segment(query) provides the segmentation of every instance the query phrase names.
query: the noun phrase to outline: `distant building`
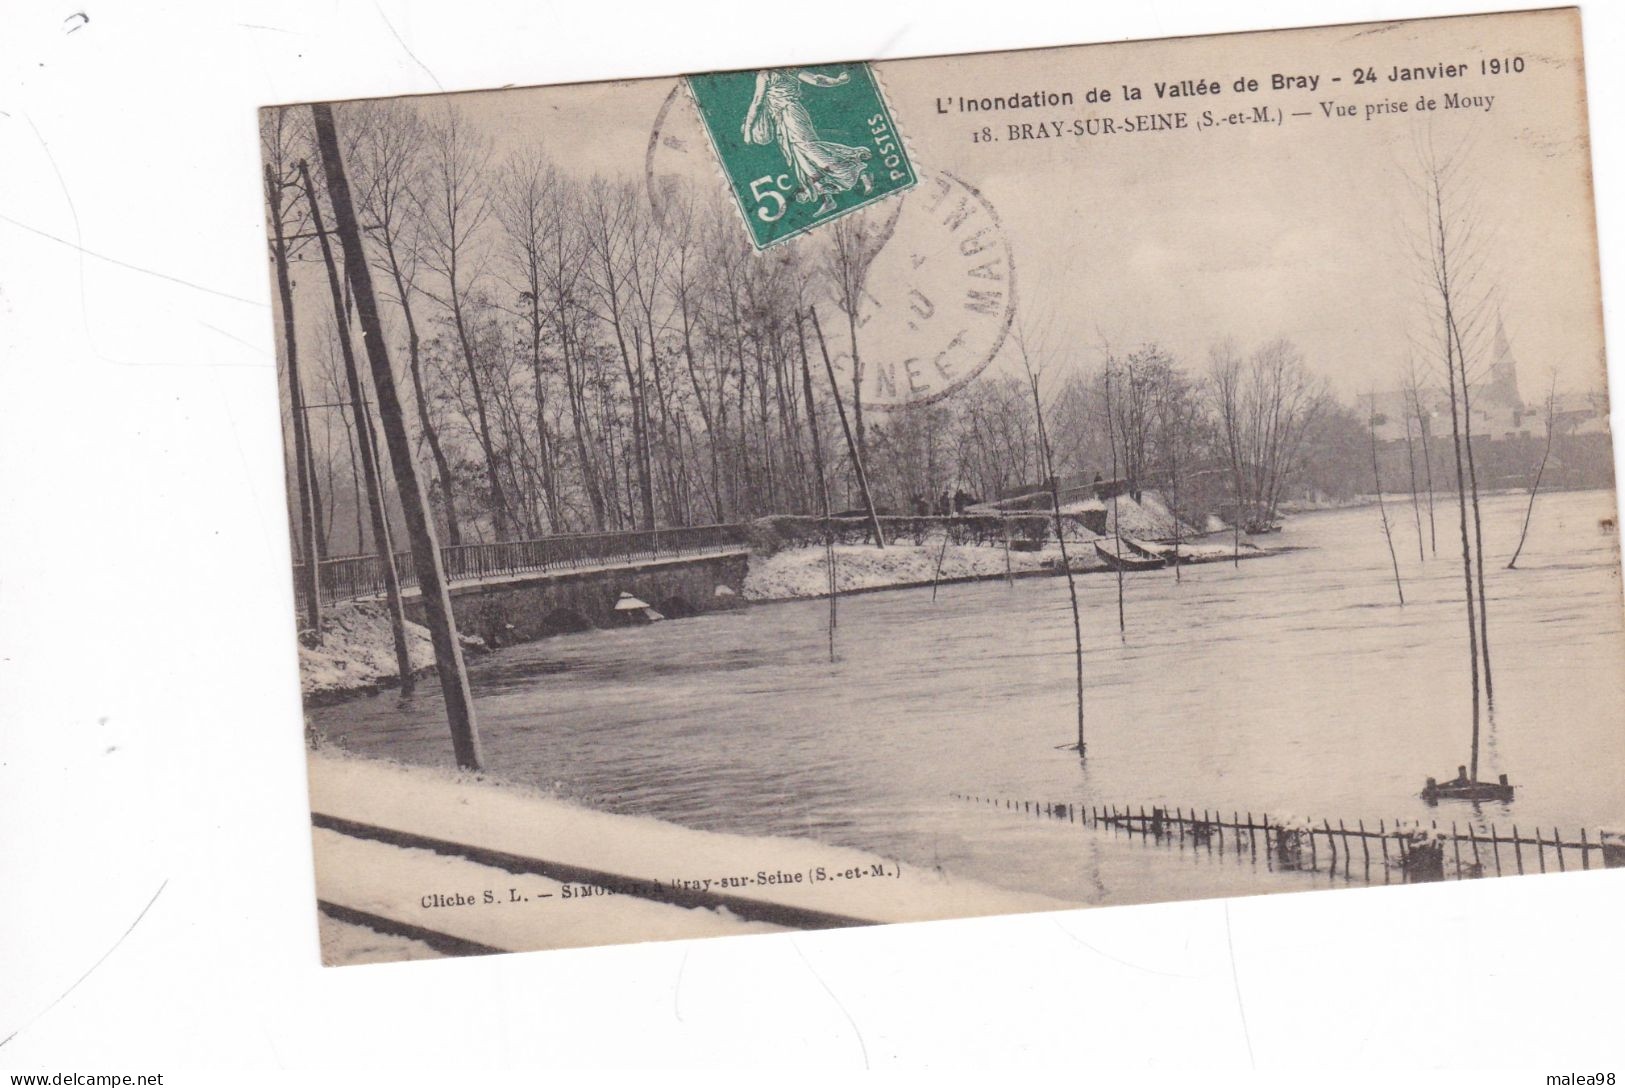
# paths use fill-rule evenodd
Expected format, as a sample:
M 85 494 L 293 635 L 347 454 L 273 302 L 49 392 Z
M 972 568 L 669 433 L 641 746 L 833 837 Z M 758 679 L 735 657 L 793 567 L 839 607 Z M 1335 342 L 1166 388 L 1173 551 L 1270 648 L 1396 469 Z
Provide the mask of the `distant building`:
M 1498 319 L 1487 376 L 1475 381 L 1470 389 L 1471 418 L 1462 424 L 1469 424 L 1476 446 L 1478 442 L 1545 437 L 1549 425 L 1544 401 L 1531 405 L 1523 400 L 1518 377 L 1518 363 L 1502 322 Z M 1419 442 L 1424 428 L 1430 437 L 1449 436 L 1452 424 L 1448 391 L 1435 388 L 1420 391 L 1420 404 L 1413 404 L 1407 391 L 1393 391 L 1359 395 L 1357 404 L 1372 418 L 1379 442 L 1403 442 L 1408 435 Z M 1607 434 L 1608 414 L 1606 396 L 1600 393 L 1563 394 L 1556 398 L 1553 413 L 1558 435 Z

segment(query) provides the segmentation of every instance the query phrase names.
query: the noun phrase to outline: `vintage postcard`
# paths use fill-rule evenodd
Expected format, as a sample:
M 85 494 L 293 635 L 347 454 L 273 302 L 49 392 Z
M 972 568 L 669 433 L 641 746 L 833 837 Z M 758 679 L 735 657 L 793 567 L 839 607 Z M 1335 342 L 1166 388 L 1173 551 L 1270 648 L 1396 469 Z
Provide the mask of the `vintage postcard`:
M 323 956 L 336 964 L 1625 866 L 1625 641 L 1579 11 L 1573 9 L 865 63 L 267 108 L 260 114 Z

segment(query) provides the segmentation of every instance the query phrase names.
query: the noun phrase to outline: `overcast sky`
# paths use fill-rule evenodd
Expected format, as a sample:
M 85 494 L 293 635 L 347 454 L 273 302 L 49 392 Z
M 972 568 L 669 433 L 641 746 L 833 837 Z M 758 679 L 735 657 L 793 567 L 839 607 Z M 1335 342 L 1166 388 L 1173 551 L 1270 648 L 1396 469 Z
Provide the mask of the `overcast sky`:
M 1602 386 L 1602 340 L 1577 16 L 1570 12 L 1441 20 L 1362 31 L 1340 28 L 888 62 L 877 67 L 898 123 L 923 174 L 942 168 L 979 187 L 1001 216 L 1018 272 L 1020 319 L 1041 332 L 1058 368 L 1089 361 L 1102 335 L 1123 349 L 1154 339 L 1194 369 L 1203 366 L 1211 343 L 1230 336 L 1246 348 L 1276 335 L 1291 338 L 1343 396 L 1392 386 L 1425 328 L 1414 243 L 1418 200 L 1405 175 L 1414 170 L 1417 139 L 1429 131 L 1440 146 L 1469 145 L 1486 281 L 1494 283 L 1526 398 L 1533 399 L 1555 368 L 1562 389 Z M 466 94 L 451 98 L 503 154 L 535 142 L 571 172 L 643 177 L 652 126 L 676 80 L 656 80 Z M 988 123 L 1003 137 L 1007 123 L 1101 117 L 1185 110 L 1193 126 L 1203 108 L 1221 115 L 1255 105 L 1314 114 L 1273 125 L 976 144 L 970 133 Z M 723 189 L 689 101 L 679 98 L 669 129 L 682 144 L 657 151 L 655 168 Z M 1041 90 L 1073 92 L 1073 106 L 973 114 L 938 114 L 935 100 Z M 1367 101 L 1442 99 L 1446 92 L 1495 97 L 1490 108 L 1363 119 Z M 1189 78 L 1218 80 L 1220 96 L 1157 100 L 1152 84 Z M 1397 83 L 1387 80 L 1391 67 L 1464 63 L 1464 78 Z M 1521 55 L 1522 74 L 1481 77 L 1479 59 Z M 1314 91 L 1270 91 L 1275 72 L 1320 76 Z M 1334 100 L 1363 107 L 1353 119 L 1326 120 L 1318 103 Z M 1376 90 L 1351 85 L 1355 67 L 1375 69 Z M 1230 85 L 1242 75 L 1259 79 L 1259 93 L 1236 95 Z M 1111 104 L 1085 103 L 1090 87 L 1111 88 Z M 1145 89 L 1140 103 L 1121 101 L 1125 82 Z M 1007 346 L 995 369 L 1015 365 Z

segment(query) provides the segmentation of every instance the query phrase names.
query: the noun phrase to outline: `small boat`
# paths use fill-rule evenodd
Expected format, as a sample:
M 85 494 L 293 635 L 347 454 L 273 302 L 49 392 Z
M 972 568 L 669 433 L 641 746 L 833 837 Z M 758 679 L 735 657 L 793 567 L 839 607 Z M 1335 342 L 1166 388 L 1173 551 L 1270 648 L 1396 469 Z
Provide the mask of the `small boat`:
M 1121 543 L 1138 556 L 1149 558 L 1158 558 L 1167 561 L 1171 561 L 1175 550 L 1172 544 L 1139 540 L 1125 535 L 1121 537 Z
M 1497 782 L 1484 782 L 1471 779 L 1465 766 L 1459 766 L 1457 778 L 1441 783 L 1429 776 L 1421 795 L 1427 804 L 1435 804 L 1442 800 L 1488 801 L 1511 802 L 1514 796 L 1514 788 L 1508 781 L 1507 774 L 1500 774 Z
M 1163 568 L 1168 561 L 1163 558 L 1116 551 L 1097 540 L 1095 547 L 1098 556 L 1112 569 L 1126 571 L 1143 571 Z

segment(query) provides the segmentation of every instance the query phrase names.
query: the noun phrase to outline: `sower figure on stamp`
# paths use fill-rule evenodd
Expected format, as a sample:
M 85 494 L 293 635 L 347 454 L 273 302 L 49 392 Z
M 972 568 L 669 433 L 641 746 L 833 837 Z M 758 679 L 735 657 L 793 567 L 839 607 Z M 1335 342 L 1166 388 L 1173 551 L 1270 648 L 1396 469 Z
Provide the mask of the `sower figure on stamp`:
M 871 158 L 870 150 L 821 139 L 801 98 L 801 84 L 817 87 L 839 86 L 848 80 L 846 72 L 834 77 L 803 71 L 774 70 L 757 72 L 755 90 L 740 131 L 746 142 L 764 146 L 776 140 L 798 183 L 795 199 L 802 204 L 819 198 L 818 215 L 827 214 L 835 209 L 834 194 L 848 191 L 861 184 L 865 193 L 872 191 L 873 183 L 864 164 Z

